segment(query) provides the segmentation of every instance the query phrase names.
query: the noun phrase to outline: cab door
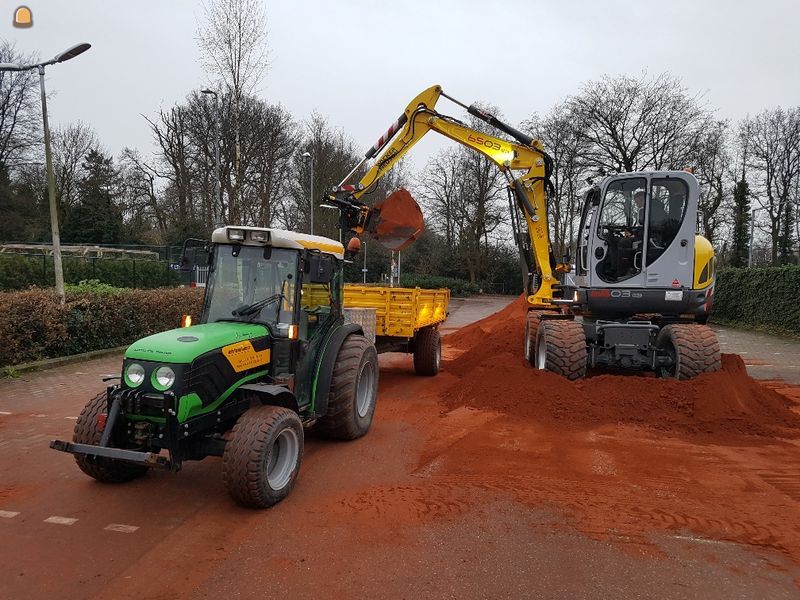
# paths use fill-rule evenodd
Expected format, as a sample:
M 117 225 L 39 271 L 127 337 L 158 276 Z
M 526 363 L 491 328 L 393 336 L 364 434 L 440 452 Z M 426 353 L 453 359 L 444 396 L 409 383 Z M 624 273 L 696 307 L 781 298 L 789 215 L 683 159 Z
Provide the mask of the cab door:
M 595 288 L 641 288 L 645 286 L 645 238 L 644 211 L 638 208 L 634 198 L 647 193 L 647 178 L 641 175 L 616 177 L 608 180 L 602 190 L 602 200 L 590 233 L 591 245 L 588 249 L 590 287 Z
M 691 288 L 693 283 L 694 242 L 696 225 L 695 220 L 699 187 L 694 176 L 685 172 L 674 171 L 653 174 L 650 184 L 650 193 L 648 197 L 645 258 L 646 288 Z

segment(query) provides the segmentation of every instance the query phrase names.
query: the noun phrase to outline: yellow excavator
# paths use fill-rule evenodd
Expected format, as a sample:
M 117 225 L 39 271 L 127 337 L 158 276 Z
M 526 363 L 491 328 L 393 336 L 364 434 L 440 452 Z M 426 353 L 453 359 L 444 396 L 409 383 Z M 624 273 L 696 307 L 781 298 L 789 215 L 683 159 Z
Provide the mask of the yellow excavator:
M 434 131 L 482 154 L 497 165 L 507 179 L 511 224 L 520 254 L 528 307 L 524 337 L 524 356 L 535 368 L 555 372 L 571 380 L 584 377 L 588 368 L 603 367 L 654 371 L 657 376 L 684 379 L 721 368 L 720 348 L 715 332 L 705 325 L 712 305 L 715 276 L 715 257 L 710 241 L 696 233 L 699 191 L 698 182 L 689 171 L 650 171 L 613 174 L 590 186 L 584 197 L 578 236 L 574 243 L 574 265 L 568 255 L 560 263 L 552 253 L 547 204 L 552 201 L 553 189 L 550 179 L 554 163 L 539 141 L 473 104 L 468 106 L 446 94 L 437 84 L 419 94 L 336 188 L 325 195 L 324 202 L 341 210 L 341 226 L 356 233 L 382 234 L 383 243 L 396 250 L 410 244 L 422 230 L 421 210 L 410 196 L 405 203 L 389 201 L 384 215 L 380 204 L 370 208 L 360 198 L 428 132 Z M 435 109 L 442 96 L 515 141 L 509 141 L 477 130 Z M 374 162 L 358 183 L 347 183 L 373 158 Z

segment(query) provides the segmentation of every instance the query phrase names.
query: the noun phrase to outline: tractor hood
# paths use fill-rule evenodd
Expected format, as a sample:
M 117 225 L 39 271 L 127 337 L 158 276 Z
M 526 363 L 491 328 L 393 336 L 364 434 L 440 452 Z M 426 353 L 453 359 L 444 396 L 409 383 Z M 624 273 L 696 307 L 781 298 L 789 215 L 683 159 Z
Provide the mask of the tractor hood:
M 150 361 L 157 361 L 169 363 L 190 363 L 198 356 L 237 342 L 268 335 L 267 326 L 249 323 L 216 322 L 165 331 L 143 338 L 133 343 L 125 353 L 125 358 Z

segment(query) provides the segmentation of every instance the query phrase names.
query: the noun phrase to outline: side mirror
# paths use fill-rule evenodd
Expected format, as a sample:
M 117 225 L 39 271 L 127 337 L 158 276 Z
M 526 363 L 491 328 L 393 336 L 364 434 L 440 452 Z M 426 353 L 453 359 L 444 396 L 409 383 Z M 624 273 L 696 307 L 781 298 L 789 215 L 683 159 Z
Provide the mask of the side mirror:
M 309 275 L 309 279 L 311 283 L 329 283 L 333 275 L 334 267 L 333 258 L 329 255 L 324 255 L 315 253 L 310 256 L 306 264 Z
M 184 272 L 188 272 L 192 271 L 194 267 L 200 265 L 204 266 L 208 264 L 210 259 L 210 254 L 209 241 L 195 238 L 189 238 L 184 241 L 181 255 L 180 266 L 180 271 Z

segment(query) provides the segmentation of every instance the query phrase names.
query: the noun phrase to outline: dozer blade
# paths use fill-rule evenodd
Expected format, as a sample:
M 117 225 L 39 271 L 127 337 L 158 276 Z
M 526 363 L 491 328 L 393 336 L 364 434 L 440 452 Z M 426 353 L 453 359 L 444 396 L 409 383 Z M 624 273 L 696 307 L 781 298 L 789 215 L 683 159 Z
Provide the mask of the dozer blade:
M 409 192 L 405 188 L 401 188 L 391 194 L 382 202 L 373 207 L 365 228 L 367 232 L 389 250 L 398 251 L 404 249 L 416 240 L 424 229 L 424 221 L 421 209 Z

